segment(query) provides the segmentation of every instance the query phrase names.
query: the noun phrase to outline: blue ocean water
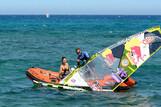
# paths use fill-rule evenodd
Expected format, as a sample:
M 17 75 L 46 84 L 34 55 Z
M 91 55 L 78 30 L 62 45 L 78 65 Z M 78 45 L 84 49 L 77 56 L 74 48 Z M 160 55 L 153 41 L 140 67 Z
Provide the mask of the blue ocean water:
M 39 67 L 55 71 L 58 71 L 60 62 L 62 56 L 66 56 L 71 66 L 76 64 L 75 63 L 76 56 L 75 52 L 75 48 L 79 47 L 87 51 L 92 54 L 122 39 L 152 26 L 161 25 L 161 16 L 95 16 L 97 15 L 89 16 L 74 16 L 68 15 L 54 16 L 50 16 L 50 18 L 46 18 L 45 16 L 16 16 L 0 16 L 0 107 L 69 107 L 99 107 L 117 107 L 115 106 L 124 107 L 160 107 L 161 105 L 161 62 L 161 51 L 160 51 L 147 61 L 133 76 L 137 80 L 138 84 L 132 89 L 127 92 L 123 93 L 99 92 L 89 92 L 67 91 L 63 91 L 46 88 L 33 88 L 32 82 L 26 77 L 25 72 L 29 67 Z

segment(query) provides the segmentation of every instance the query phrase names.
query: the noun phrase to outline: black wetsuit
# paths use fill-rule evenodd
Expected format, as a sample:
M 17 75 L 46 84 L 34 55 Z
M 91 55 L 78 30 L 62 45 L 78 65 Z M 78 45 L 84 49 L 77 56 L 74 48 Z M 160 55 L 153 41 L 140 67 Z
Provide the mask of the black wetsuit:
M 78 54 L 77 60 L 78 59 L 82 62 L 78 62 L 78 66 L 84 65 L 89 59 L 90 58 L 89 54 L 85 51 L 83 52 L 81 52 L 79 56 Z M 80 64 L 81 63 L 83 64 Z

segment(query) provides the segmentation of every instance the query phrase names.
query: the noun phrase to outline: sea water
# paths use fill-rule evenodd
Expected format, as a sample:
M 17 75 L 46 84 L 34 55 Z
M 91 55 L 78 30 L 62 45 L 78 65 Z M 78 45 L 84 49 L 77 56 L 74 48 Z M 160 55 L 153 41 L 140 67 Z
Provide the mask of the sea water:
M 89 52 L 91 55 L 120 40 L 145 29 L 157 25 L 161 25 L 161 16 L 105 16 L 103 15 L 99 16 L 95 15 L 91 16 L 84 16 L 60 15 L 50 16 L 48 19 L 44 16 L 13 16 L 0 16 L 0 107 L 69 107 L 114 107 L 118 106 L 123 107 L 150 107 L 152 106 L 157 107 L 161 106 L 161 51 L 160 51 L 147 61 L 132 77 L 136 80 L 138 84 L 133 88 L 124 93 L 102 92 L 90 92 L 68 91 L 64 91 L 55 89 L 47 88 L 34 88 L 32 82 L 26 77 L 25 72 L 28 68 L 33 67 L 39 67 L 55 71 L 58 71 L 62 56 L 66 56 L 71 67 L 75 65 L 77 56 L 76 57 L 75 48 L 80 48 L 85 51 Z

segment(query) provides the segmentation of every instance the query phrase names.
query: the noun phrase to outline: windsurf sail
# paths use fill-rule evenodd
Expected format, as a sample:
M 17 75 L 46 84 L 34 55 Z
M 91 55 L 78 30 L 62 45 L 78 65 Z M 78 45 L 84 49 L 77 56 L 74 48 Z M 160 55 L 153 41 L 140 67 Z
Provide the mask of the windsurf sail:
M 77 69 L 70 73 L 67 77 L 63 79 L 60 83 L 71 86 L 76 86 L 89 87 L 94 91 L 115 91 L 120 85 L 122 83 L 129 77 L 134 73 L 135 73 L 140 66 L 148 59 L 154 54 L 161 49 L 161 31 L 159 26 L 158 26 L 151 28 L 144 31 L 131 36 L 123 40 L 100 51 L 93 55 L 87 63 L 83 66 Z

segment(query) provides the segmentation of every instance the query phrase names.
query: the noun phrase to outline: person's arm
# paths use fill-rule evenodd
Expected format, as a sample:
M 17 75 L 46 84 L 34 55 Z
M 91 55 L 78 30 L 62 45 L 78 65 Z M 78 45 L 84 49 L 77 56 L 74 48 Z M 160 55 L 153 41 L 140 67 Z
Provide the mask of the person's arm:
M 60 66 L 60 67 L 59 73 L 59 77 L 60 79 L 63 73 L 62 68 L 62 66 Z
M 86 52 L 84 52 L 84 54 L 89 60 L 90 57 L 88 53 Z
M 80 65 L 80 59 L 77 58 L 77 67 L 81 66 Z
M 60 66 L 59 73 L 63 72 L 62 71 L 62 66 Z
M 81 66 L 80 65 L 80 55 L 78 55 L 77 60 L 77 67 Z
M 69 64 L 67 63 L 69 71 L 69 74 L 71 70 Z

